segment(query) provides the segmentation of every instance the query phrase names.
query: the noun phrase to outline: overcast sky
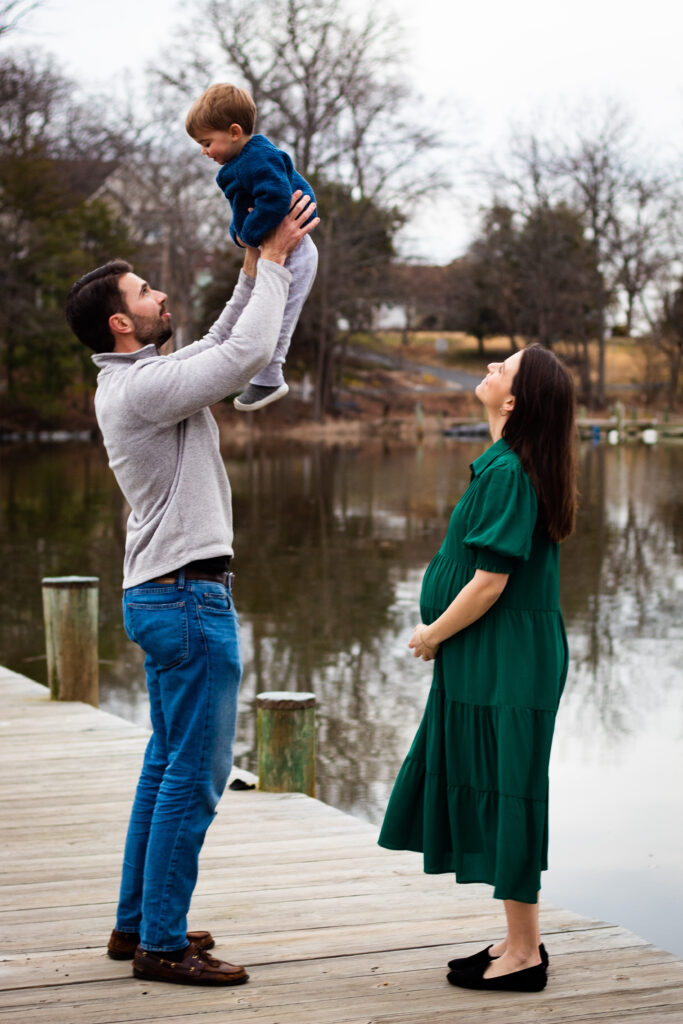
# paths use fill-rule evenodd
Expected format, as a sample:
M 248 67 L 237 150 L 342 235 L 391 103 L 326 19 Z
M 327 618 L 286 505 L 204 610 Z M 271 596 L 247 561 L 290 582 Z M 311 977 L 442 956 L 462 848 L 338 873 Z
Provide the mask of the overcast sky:
M 513 123 L 528 124 L 540 113 L 560 127 L 571 110 L 610 99 L 620 100 L 633 114 L 645 146 L 669 159 L 683 150 L 683 63 L 681 56 L 683 5 L 677 0 L 583 0 L 555 4 L 550 0 L 477 0 L 449 4 L 443 0 L 385 0 L 405 27 L 410 56 L 407 72 L 428 101 L 452 124 L 454 108 L 466 115 L 468 141 L 480 144 L 482 151 L 503 152 Z M 55 54 L 68 75 L 82 82 L 86 88 L 105 87 L 116 77 L 126 77 L 160 56 L 178 18 L 178 5 L 171 0 L 46 0 L 4 41 L 4 46 L 38 46 Z M 454 200 L 447 200 L 406 233 L 405 248 L 442 262 L 460 254 L 476 223 Z

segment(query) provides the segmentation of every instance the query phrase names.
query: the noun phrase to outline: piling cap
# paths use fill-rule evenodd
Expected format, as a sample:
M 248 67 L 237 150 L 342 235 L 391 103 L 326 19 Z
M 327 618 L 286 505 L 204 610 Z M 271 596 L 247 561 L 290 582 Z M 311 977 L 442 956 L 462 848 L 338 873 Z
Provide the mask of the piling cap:
M 316 702 L 315 694 L 311 692 L 283 691 L 271 691 L 258 694 L 256 698 L 257 706 L 261 708 L 284 710 L 294 710 L 307 708 L 315 706 Z
M 99 583 L 99 577 L 89 576 L 75 576 L 52 577 L 46 577 L 42 579 L 42 587 L 68 588 L 79 588 L 96 587 Z

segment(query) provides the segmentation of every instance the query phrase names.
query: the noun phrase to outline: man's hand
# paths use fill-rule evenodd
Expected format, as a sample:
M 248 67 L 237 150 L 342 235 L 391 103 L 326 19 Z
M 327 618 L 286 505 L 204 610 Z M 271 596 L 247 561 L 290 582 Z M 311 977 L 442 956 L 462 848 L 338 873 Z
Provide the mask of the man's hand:
M 309 196 L 303 195 L 299 189 L 292 195 L 292 205 L 289 213 L 277 228 L 270 232 L 263 240 L 260 251 L 261 258 L 284 265 L 286 258 L 297 246 L 305 235 L 315 228 L 321 222 L 317 216 L 308 223 L 304 223 L 311 215 L 316 205 Z

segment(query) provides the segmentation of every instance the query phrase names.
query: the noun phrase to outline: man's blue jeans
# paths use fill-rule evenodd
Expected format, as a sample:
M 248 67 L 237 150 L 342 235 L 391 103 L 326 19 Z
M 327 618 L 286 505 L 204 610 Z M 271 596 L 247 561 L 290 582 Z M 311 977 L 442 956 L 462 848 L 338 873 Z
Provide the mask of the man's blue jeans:
M 144 651 L 153 732 L 146 750 L 127 833 L 116 929 L 140 934 L 140 946 L 149 951 L 171 951 L 186 947 L 187 915 L 197 877 L 199 852 L 231 769 L 241 665 L 237 617 L 228 588 L 219 582 L 186 580 L 183 569 L 171 584 L 146 583 L 124 591 L 123 603 L 125 631 Z

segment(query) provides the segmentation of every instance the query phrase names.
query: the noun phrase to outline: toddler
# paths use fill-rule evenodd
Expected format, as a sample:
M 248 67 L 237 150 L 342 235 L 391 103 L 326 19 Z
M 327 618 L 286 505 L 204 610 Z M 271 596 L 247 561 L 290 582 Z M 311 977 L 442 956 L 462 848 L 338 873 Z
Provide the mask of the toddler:
M 250 94 L 230 84 L 214 84 L 192 104 L 186 119 L 186 131 L 202 148 L 202 152 L 221 165 L 216 181 L 230 203 L 232 211 L 231 235 L 236 244 L 259 247 L 265 235 L 279 224 L 289 211 L 293 192 L 299 189 L 316 201 L 312 188 L 295 169 L 289 155 L 277 148 L 263 135 L 254 134 L 256 107 Z M 286 395 L 289 389 L 284 379 L 283 367 L 294 329 L 315 277 L 318 259 L 316 248 L 308 234 L 284 264 L 292 275 L 282 326 L 272 361 L 251 380 L 245 391 L 233 400 L 235 408 L 241 411 L 256 410 Z

